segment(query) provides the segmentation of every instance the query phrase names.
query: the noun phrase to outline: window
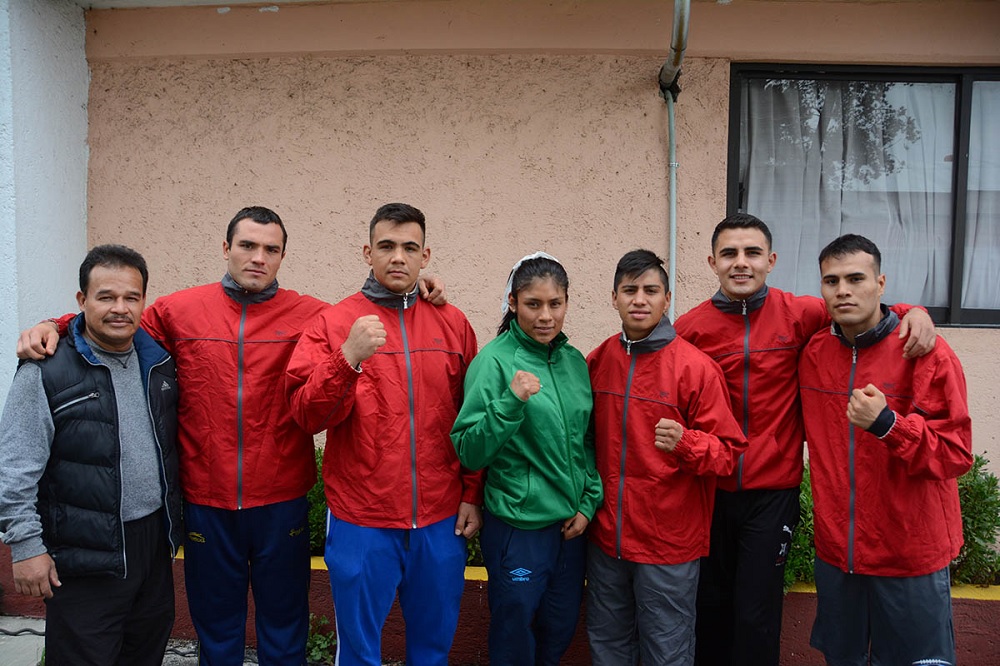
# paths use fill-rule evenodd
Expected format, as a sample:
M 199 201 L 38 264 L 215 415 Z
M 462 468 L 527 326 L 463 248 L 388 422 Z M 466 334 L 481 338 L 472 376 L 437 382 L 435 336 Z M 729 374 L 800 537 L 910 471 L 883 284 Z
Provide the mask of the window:
M 729 210 L 754 213 L 771 226 L 778 261 L 768 283 L 795 293 L 819 295 L 817 256 L 827 243 L 843 233 L 857 233 L 868 237 L 880 247 L 887 281 L 885 301 L 924 304 L 938 323 L 969 325 L 1000 325 L 1000 70 L 813 67 L 734 65 L 731 90 Z

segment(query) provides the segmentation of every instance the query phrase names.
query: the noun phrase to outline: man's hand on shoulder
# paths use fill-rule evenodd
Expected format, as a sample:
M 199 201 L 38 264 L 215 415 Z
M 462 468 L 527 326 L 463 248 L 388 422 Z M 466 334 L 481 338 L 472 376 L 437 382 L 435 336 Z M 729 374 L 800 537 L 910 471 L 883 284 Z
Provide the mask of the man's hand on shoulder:
M 54 561 L 47 553 L 13 563 L 12 568 L 15 588 L 18 593 L 33 597 L 51 598 L 53 595 L 52 588 L 61 586 Z
M 21 332 L 17 343 L 16 354 L 19 359 L 25 359 L 40 360 L 54 353 L 59 340 L 58 329 L 54 321 L 47 320 Z
M 899 339 L 907 338 L 904 348 L 903 357 L 909 359 L 923 356 L 931 352 L 934 348 L 937 336 L 935 326 L 928 313 L 919 307 L 912 307 L 901 320 L 899 328 Z
M 439 276 L 423 273 L 418 278 L 418 288 L 422 297 L 434 305 L 440 306 L 448 303 L 444 282 Z

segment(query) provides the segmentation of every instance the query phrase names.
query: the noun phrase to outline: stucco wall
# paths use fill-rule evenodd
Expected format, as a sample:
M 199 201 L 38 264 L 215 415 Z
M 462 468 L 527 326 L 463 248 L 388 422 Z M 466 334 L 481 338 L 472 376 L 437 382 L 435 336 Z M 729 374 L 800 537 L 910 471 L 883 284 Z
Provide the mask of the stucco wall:
M 527 252 L 543 248 L 566 262 L 572 282 L 569 330 L 585 351 L 616 329 L 617 316 L 608 303 L 614 262 L 625 250 L 644 245 L 665 253 L 666 203 L 665 107 L 650 79 L 660 67 L 658 59 L 637 57 L 512 55 L 508 56 L 408 56 L 148 62 L 143 64 L 97 63 L 92 67 L 90 216 L 92 242 L 130 241 L 150 256 L 154 294 L 220 277 L 224 223 L 245 202 L 274 206 L 289 224 L 289 253 L 279 277 L 283 284 L 334 301 L 357 289 L 366 272 L 360 253 L 370 216 L 382 201 L 401 200 L 416 204 L 429 215 L 430 268 L 446 277 L 454 302 L 467 312 L 484 341 L 496 323 L 501 293 L 511 264 Z M 679 216 L 685 220 L 714 221 L 724 207 L 724 171 L 699 156 L 725 151 L 726 62 L 692 59 L 686 67 L 685 107 L 679 107 L 680 160 L 685 166 Z M 700 258 L 688 255 L 681 259 L 682 274 L 703 274 Z M 690 303 L 710 292 L 708 284 L 687 296 Z M 685 224 L 685 238 L 700 232 Z
M 637 0 L 553 3 L 407 1 L 282 8 L 275 13 L 243 8 L 88 13 L 88 56 L 91 60 L 89 242 L 125 242 L 145 253 L 152 267 L 151 296 L 221 277 L 221 243 L 226 222 L 243 204 L 258 203 L 276 208 L 290 226 L 289 254 L 279 276 L 283 285 L 334 301 L 357 289 L 366 271 L 360 257 L 368 217 L 381 202 L 400 199 L 421 207 L 429 216 L 430 269 L 446 278 L 453 302 L 467 312 L 483 343 L 493 336 L 502 286 L 511 264 L 524 253 L 543 248 L 566 262 L 572 282 L 567 332 L 584 353 L 617 329 L 618 319 L 608 302 L 613 265 L 622 252 L 643 245 L 665 255 L 667 243 L 666 112 L 654 83 L 669 39 L 670 3 Z M 1000 62 L 997 2 L 838 3 L 738 2 L 729 5 L 695 2 L 677 116 L 679 179 L 678 313 L 713 293 L 716 284 L 705 263 L 711 229 L 725 211 L 729 61 L 733 60 L 982 64 Z M 995 413 L 991 378 L 1000 374 L 996 330 L 949 330 L 942 333 L 959 351 L 969 374 L 977 451 L 988 451 L 1000 471 L 1000 418 Z
M 88 75 L 84 51 L 84 10 L 68 0 L 4 0 L 0 5 L 0 198 L 0 230 L 5 240 L 0 251 L 0 345 L 4 351 L 0 356 L 0 404 L 6 396 L 15 366 L 12 350 L 17 331 L 50 313 L 75 306 L 78 266 L 86 250 L 87 111 Z

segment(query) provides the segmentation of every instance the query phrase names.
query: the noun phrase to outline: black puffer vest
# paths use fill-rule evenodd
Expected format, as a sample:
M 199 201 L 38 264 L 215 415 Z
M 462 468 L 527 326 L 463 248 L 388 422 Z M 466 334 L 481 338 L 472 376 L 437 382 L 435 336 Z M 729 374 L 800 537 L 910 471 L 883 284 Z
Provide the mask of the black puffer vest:
M 84 326 L 83 314 L 70 321 L 68 337 L 61 339 L 55 355 L 38 362 L 55 429 L 49 460 L 38 486 L 38 510 L 43 528 L 43 540 L 61 575 L 112 575 L 123 579 L 127 574 L 121 504 L 122 496 L 117 404 L 109 370 L 96 358 L 82 337 Z M 160 456 L 160 474 L 171 555 L 175 554 L 182 532 L 176 439 L 177 427 L 176 408 L 178 395 L 174 360 L 141 329 L 133 337 Z

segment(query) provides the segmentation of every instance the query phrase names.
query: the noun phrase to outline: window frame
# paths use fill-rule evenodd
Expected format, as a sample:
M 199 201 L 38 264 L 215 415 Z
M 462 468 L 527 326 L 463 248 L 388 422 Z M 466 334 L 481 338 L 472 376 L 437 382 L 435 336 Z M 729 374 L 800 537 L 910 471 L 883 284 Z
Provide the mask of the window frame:
M 974 309 L 961 307 L 963 273 L 965 258 L 966 223 L 973 84 L 980 81 L 1000 81 L 1000 67 L 942 67 L 747 63 L 732 63 L 730 74 L 729 122 L 727 180 L 727 214 L 739 213 L 741 200 L 740 163 L 741 118 L 743 82 L 748 79 L 777 79 L 938 83 L 954 84 L 956 88 L 954 142 L 956 159 L 952 177 L 952 248 L 948 306 L 926 308 L 935 323 L 942 326 L 967 327 L 1000 327 L 1000 309 Z

